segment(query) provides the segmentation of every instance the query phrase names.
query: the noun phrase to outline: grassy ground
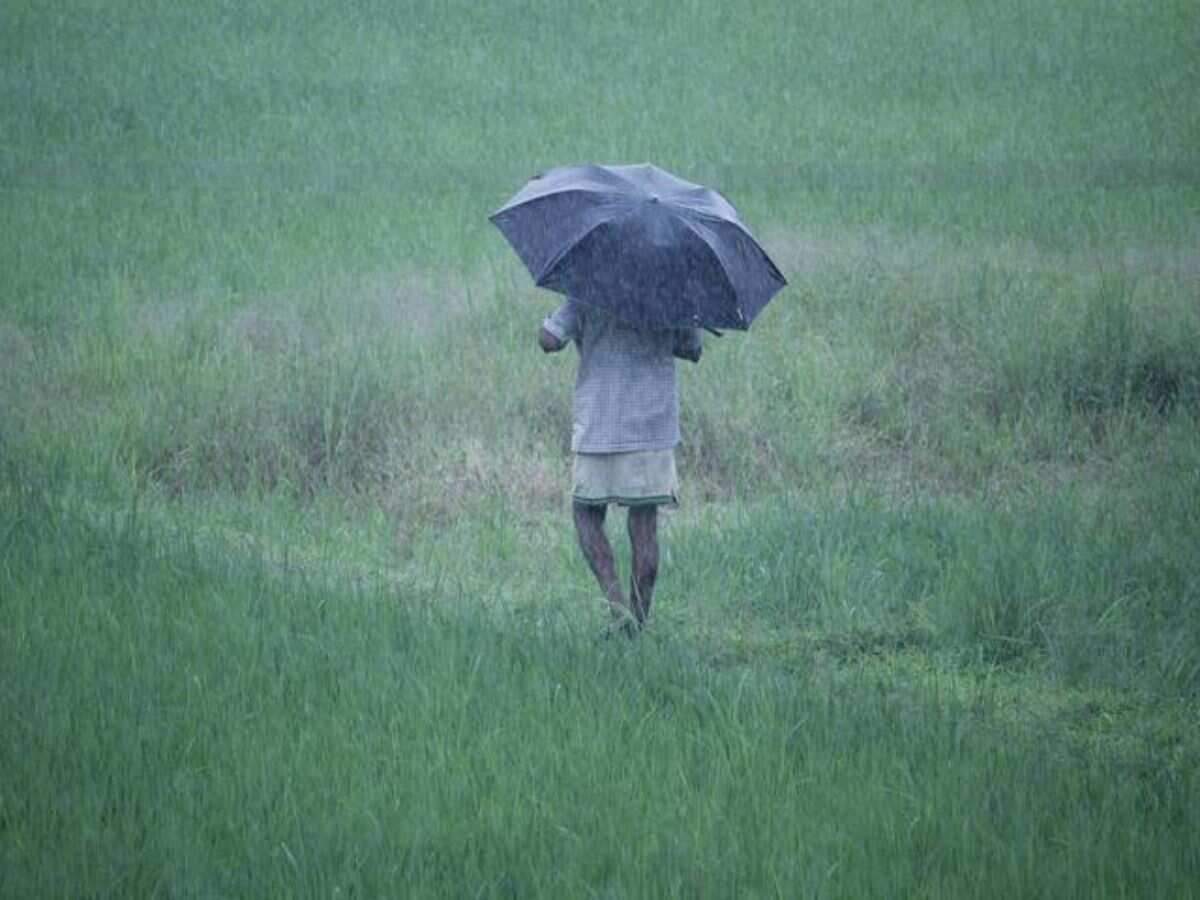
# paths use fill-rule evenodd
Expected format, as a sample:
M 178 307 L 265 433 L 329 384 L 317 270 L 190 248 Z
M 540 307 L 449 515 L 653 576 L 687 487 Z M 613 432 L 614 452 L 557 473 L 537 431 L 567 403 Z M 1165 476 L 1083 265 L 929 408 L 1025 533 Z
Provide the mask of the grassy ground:
M 478 4 L 144 3 L 6 4 L 0 24 L 0 527 L 0 895 L 959 896 L 1196 896 L 1200 663 L 1200 360 L 1200 117 L 1192 3 L 1013 3 L 1006 6 L 754 3 L 736 14 L 709 4 Z M 555 300 L 536 291 L 485 217 L 540 166 L 590 160 L 656 162 L 728 193 L 792 282 L 746 334 L 710 341 L 702 365 L 682 371 L 684 504 L 663 523 L 664 562 L 654 623 L 636 644 L 595 642 L 604 608 L 575 548 L 564 495 L 572 363 L 536 352 L 531 333 Z

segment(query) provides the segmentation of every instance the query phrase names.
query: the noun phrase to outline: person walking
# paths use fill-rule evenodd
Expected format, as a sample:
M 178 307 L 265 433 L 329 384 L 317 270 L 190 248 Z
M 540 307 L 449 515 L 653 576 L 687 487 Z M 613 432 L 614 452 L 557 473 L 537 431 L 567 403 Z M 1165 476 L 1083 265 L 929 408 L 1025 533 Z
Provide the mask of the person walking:
M 632 636 L 647 623 L 659 568 L 658 506 L 677 505 L 678 484 L 675 455 L 680 436 L 675 358 L 699 362 L 702 352 L 701 334 L 697 328 L 651 329 L 634 327 L 597 306 L 569 297 L 538 329 L 538 343 L 544 353 L 556 353 L 573 342 L 578 351 L 578 367 L 572 406 L 572 496 L 573 518 L 581 550 L 603 592 L 614 620 L 605 632 L 620 631 Z M 621 589 L 612 548 L 604 528 L 609 504 L 627 507 L 632 560 L 628 599 Z
M 580 355 L 573 405 L 573 514 L 582 552 L 603 590 L 618 628 L 634 633 L 648 620 L 658 569 L 657 513 L 659 506 L 678 503 L 675 449 L 680 440 L 675 358 L 699 361 L 702 350 L 699 328 L 745 330 L 787 281 L 754 238 L 731 203 L 719 191 L 685 180 L 649 163 L 563 165 L 536 174 L 510 200 L 489 216 L 540 288 L 561 294 L 568 299 L 543 322 L 537 337 L 542 350 L 553 354 L 574 341 Z M 622 592 L 604 525 L 609 504 L 626 505 L 633 563 L 628 598 Z

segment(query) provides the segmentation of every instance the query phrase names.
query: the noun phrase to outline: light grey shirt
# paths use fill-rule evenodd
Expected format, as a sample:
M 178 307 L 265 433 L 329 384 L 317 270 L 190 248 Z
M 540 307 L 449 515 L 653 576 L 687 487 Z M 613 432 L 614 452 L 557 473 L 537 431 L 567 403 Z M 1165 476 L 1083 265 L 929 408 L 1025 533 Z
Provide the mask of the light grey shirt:
M 674 351 L 699 351 L 700 335 L 695 329 L 653 331 L 633 328 L 597 307 L 570 298 L 543 322 L 543 327 L 560 341 L 574 341 L 580 357 L 573 402 L 572 451 L 583 453 L 607 453 L 674 448 L 680 441 Z

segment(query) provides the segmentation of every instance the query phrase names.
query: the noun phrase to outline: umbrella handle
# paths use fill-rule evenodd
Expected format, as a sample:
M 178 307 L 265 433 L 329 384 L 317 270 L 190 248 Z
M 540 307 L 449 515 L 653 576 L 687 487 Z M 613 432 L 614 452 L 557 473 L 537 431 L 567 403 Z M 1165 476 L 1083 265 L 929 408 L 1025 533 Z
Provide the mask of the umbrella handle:
M 718 338 L 723 337 L 723 333 L 715 329 L 711 328 L 707 326 L 703 326 L 705 331 L 706 331 Z

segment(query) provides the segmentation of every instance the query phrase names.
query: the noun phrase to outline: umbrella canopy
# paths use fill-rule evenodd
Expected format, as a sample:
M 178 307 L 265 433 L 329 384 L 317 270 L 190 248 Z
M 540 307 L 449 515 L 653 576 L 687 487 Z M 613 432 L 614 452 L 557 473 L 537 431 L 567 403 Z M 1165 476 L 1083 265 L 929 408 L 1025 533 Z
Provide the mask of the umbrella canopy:
M 786 280 L 740 220 L 734 207 L 715 190 L 685 181 L 651 164 L 633 165 L 583 165 L 556 168 L 533 178 L 511 200 L 490 216 L 531 273 L 537 285 L 605 309 L 633 326 L 654 329 L 693 327 L 745 329 Z

